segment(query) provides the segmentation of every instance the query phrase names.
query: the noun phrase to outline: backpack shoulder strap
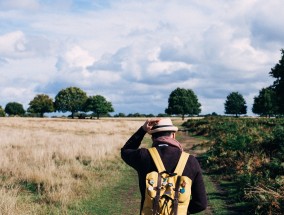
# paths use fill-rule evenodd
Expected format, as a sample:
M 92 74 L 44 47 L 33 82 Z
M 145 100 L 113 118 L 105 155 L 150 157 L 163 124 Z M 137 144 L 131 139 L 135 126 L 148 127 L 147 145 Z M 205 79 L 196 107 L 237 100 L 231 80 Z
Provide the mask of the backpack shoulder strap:
M 149 148 L 148 150 L 151 156 L 154 161 L 155 164 L 157 168 L 159 173 L 162 172 L 166 171 L 163 163 L 157 150 L 155 147 L 151 147 L 153 148 Z
M 177 175 L 182 175 L 183 171 L 185 167 L 190 154 L 186 153 L 187 152 L 182 152 L 178 163 L 174 172 L 175 173 L 177 173 Z

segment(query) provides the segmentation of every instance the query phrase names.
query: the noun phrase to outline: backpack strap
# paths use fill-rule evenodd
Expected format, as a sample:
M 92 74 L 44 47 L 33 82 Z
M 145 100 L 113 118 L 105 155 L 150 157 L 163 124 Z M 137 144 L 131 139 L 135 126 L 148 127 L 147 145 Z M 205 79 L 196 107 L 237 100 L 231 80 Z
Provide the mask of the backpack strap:
M 157 167 L 159 173 L 166 171 L 166 170 L 163 163 L 157 150 L 155 147 L 151 147 L 153 148 L 149 148 L 148 150 L 156 166 L 156 169 Z
M 176 176 L 178 177 L 176 183 L 174 198 L 173 205 L 173 211 L 174 215 L 178 215 L 178 200 L 180 185 L 181 177 L 180 175 Z
M 187 161 L 189 157 L 189 154 L 185 152 L 182 152 L 178 163 L 174 172 L 175 173 L 177 173 L 177 175 L 182 175 L 184 169 L 186 165 Z
M 189 154 L 184 152 L 182 152 L 179 160 L 175 170 L 174 173 L 176 173 L 178 176 L 176 183 L 174 199 L 173 206 L 173 213 L 174 215 L 178 215 L 178 199 L 180 186 L 181 176 L 186 165 L 187 161 L 189 157 Z

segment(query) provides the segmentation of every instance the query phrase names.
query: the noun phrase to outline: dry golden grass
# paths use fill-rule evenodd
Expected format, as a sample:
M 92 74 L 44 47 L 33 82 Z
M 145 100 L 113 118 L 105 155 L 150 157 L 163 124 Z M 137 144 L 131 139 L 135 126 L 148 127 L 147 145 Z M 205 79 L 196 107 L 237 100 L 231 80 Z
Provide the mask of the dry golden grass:
M 94 177 L 94 173 L 93 169 L 101 165 L 105 159 L 118 154 L 118 151 L 133 132 L 144 122 L 140 120 L 121 119 L 84 120 L 56 119 L 18 118 L 0 118 L 0 135 L 1 139 L 0 146 L 0 214 L 38 214 L 45 204 L 52 204 L 61 205 L 62 211 L 73 199 L 84 195 L 83 190 L 83 186 Z

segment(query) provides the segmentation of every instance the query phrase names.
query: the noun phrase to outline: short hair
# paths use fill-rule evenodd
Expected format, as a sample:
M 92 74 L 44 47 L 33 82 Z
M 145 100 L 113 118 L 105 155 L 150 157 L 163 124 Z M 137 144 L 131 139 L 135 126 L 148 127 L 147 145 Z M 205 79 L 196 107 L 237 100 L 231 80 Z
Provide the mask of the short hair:
M 152 134 L 152 138 L 156 139 L 163 136 L 170 136 L 174 133 L 176 132 L 173 131 L 160 131 L 162 132 L 157 132 Z

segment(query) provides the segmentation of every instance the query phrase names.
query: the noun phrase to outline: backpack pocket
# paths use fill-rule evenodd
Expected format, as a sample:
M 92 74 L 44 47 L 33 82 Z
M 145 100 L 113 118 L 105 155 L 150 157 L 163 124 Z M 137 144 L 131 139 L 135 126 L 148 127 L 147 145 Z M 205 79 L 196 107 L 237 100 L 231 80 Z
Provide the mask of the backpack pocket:
M 190 178 L 186 176 L 181 176 L 179 191 L 179 194 L 178 199 L 180 203 L 189 202 L 190 200 L 191 194 L 191 190 L 192 182 Z
M 147 194 L 152 198 L 154 198 L 156 196 L 157 190 L 156 192 L 158 181 L 157 183 L 158 177 L 158 173 L 153 171 L 153 172 L 148 173 L 146 177 L 146 194 Z

